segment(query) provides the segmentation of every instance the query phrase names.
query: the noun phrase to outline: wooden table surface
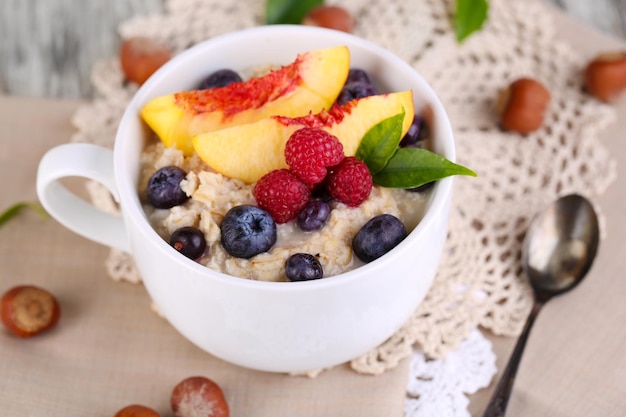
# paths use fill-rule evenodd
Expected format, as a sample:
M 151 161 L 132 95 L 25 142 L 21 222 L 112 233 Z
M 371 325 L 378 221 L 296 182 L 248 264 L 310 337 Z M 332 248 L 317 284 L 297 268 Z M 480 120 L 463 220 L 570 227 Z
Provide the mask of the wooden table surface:
M 164 0 L 1 0 L 0 8 L 0 92 L 16 95 L 67 98 L 93 98 L 93 90 L 89 78 L 94 62 L 105 57 L 115 56 L 119 47 L 119 38 L 116 29 L 119 24 L 133 16 L 162 13 Z M 602 31 L 626 39 L 626 0 L 541 0 L 566 11 L 569 15 Z

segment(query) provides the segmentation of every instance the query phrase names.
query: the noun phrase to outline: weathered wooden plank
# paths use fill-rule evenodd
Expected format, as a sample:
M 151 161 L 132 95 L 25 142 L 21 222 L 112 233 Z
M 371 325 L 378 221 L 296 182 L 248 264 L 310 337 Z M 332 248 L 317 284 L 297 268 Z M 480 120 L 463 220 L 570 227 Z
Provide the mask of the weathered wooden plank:
M 116 30 L 119 23 L 133 16 L 162 12 L 163 0 L 0 0 L 0 79 L 8 93 L 12 94 L 70 98 L 90 97 L 93 93 L 89 78 L 90 71 L 95 61 L 105 56 L 111 56 L 119 48 L 119 37 Z
M 54 97 L 79 98 L 89 98 L 93 96 L 93 90 L 89 78 L 93 64 L 100 58 L 115 56 L 119 47 L 119 38 L 116 29 L 121 22 L 133 16 L 163 12 L 163 0 L 0 0 L 0 91 L 5 90 L 8 94 Z M 608 33 L 626 38 L 626 0 L 542 0 L 566 11 L 573 17 Z
M 600 30 L 626 39 L 626 0 L 542 0 L 545 2 L 562 9 L 572 17 L 580 21 L 595 27 Z

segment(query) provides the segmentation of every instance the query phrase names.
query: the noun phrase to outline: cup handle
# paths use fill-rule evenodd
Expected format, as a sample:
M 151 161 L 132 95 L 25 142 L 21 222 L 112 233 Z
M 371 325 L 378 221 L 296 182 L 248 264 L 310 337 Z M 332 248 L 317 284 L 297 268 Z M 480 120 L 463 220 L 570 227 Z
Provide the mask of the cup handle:
M 115 180 L 113 162 L 113 152 L 109 149 L 97 145 L 73 143 L 61 145 L 51 149 L 44 155 L 39 164 L 37 175 L 37 193 L 40 201 L 49 214 L 65 227 L 77 234 L 99 243 L 130 253 L 130 248 L 126 228 L 122 218 L 105 212 L 88 203 L 74 194 L 61 184 L 60 179 L 68 177 L 82 177 L 96 181 L 104 185 L 112 194 L 115 200 L 120 201 Z

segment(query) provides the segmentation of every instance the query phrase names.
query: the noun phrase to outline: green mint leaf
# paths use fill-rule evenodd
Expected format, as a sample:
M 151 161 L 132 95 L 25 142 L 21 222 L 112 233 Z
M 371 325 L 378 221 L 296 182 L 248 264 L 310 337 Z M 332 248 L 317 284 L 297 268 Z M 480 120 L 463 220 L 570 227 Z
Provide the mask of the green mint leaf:
M 371 128 L 363 137 L 356 151 L 356 157 L 365 162 L 369 169 L 371 174 L 374 175 L 382 170 L 387 164 L 396 151 L 401 140 L 403 122 L 405 115 L 404 108 L 402 112 L 381 121 Z
M 324 0 L 267 0 L 265 10 L 265 23 L 269 25 L 274 24 L 300 24 L 303 18 L 308 14 L 310 10 L 319 5 L 323 4 Z
M 383 170 L 373 176 L 373 182 L 378 185 L 391 188 L 413 188 L 450 176 L 456 175 L 477 176 L 475 172 L 463 166 L 454 163 L 440 155 L 425 149 L 417 148 L 398 148 Z
M 473 33 L 481 29 L 487 19 L 489 6 L 487 0 L 456 0 L 456 8 L 454 16 L 454 27 L 457 40 L 460 44 L 462 42 Z
M 47 219 L 48 216 L 45 210 L 39 205 L 34 203 L 26 202 L 18 202 L 10 207 L 0 214 L 0 226 L 7 222 L 11 219 L 16 216 L 23 210 L 28 208 L 32 209 L 38 213 L 43 219 Z

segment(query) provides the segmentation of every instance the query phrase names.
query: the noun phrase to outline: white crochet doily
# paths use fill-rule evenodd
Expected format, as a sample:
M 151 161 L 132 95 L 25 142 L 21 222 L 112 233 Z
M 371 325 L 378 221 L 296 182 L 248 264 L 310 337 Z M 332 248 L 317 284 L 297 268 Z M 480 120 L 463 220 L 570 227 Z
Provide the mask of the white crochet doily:
M 495 357 L 491 349 L 491 343 L 483 337 L 479 330 L 473 329 L 465 340 L 461 342 L 458 348 L 448 353 L 445 358 L 432 360 L 415 348 L 410 364 L 405 403 L 405 417 L 470 417 L 467 408 L 469 401 L 467 395 L 475 393 L 480 389 L 488 386 L 492 377 L 496 372 Z
M 355 34 L 387 48 L 414 66 L 436 90 L 448 112 L 456 135 L 458 162 L 478 171 L 478 178 L 456 177 L 448 238 L 438 275 L 426 299 L 402 328 L 384 344 L 351 362 L 352 369 L 363 373 L 380 374 L 411 355 L 415 345 L 430 359 L 445 358 L 445 363 L 451 363 L 462 343 L 473 343 L 473 329 L 479 326 L 501 335 L 517 336 L 530 310 L 532 298 L 520 266 L 521 239 L 530 220 L 538 210 L 560 195 L 576 192 L 593 198 L 604 192 L 616 177 L 616 164 L 598 138 L 599 132 L 614 119 L 614 109 L 593 99 L 583 92 L 581 73 L 588 57 L 582 57 L 554 33 L 554 24 L 544 6 L 533 1 L 490 0 L 489 20 L 483 29 L 459 46 L 451 29 L 452 0 L 335 0 L 334 4 L 346 7 L 356 18 Z M 264 2 L 253 0 L 230 2 L 219 0 L 168 0 L 164 14 L 133 19 L 120 26 L 121 37 L 142 35 L 168 42 L 177 53 L 200 41 L 228 32 L 262 24 Z M 111 146 L 119 120 L 136 87 L 125 83 L 115 56 L 94 67 L 92 80 L 100 97 L 76 112 L 74 122 L 78 130 L 73 140 Z M 498 91 L 519 76 L 532 76 L 550 88 L 552 100 L 543 128 L 527 136 L 501 132 L 493 104 Z M 130 257 L 113 249 L 106 264 L 110 276 L 117 280 L 141 282 Z M 109 194 L 99 184 L 89 184 L 94 203 L 105 210 L 115 211 L 116 207 Z

